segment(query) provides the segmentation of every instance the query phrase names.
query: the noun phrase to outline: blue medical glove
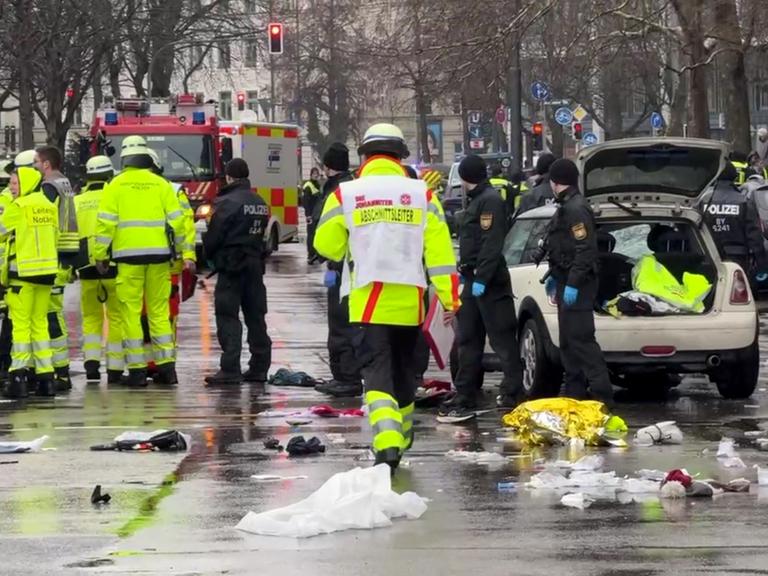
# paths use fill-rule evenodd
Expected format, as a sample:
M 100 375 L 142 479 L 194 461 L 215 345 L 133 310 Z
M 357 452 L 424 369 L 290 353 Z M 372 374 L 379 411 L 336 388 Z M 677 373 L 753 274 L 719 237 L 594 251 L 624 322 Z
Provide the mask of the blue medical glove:
M 563 295 L 563 301 L 566 306 L 571 306 L 576 303 L 578 298 L 579 290 L 576 288 L 570 286 L 566 286 Z
M 763 272 L 756 274 L 755 279 L 759 282 L 765 282 L 768 278 L 768 273 L 764 272 Z
M 554 278 L 550 276 L 545 282 L 545 291 L 547 295 L 551 297 L 555 295 L 557 290 L 557 283 Z
M 486 287 L 483 283 L 475 281 L 472 285 L 472 294 L 474 297 L 478 297 L 482 296 L 485 292 Z
M 327 270 L 324 275 L 323 283 L 326 288 L 332 288 L 335 284 L 337 280 L 338 274 L 336 271 L 331 270 Z

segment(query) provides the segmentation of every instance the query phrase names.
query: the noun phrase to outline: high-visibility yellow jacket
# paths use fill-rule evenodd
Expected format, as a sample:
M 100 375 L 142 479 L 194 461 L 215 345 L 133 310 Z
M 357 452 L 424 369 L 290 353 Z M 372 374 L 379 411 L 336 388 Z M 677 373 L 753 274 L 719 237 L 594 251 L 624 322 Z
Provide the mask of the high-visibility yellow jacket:
M 0 194 L 0 222 L 2 221 L 2 217 L 8 207 L 13 201 L 13 197 L 9 187 L 5 187 Z M 6 248 L 8 237 L 5 235 L 0 235 L 0 269 L 5 266 L 6 258 Z
M 350 321 L 356 323 L 414 326 L 422 324 L 425 316 L 423 288 L 411 285 L 377 282 L 372 282 L 351 290 L 349 298 Z M 428 192 L 428 207 L 424 233 L 424 261 L 429 279 L 436 289 L 438 297 L 446 310 L 457 310 L 460 304 L 458 292 L 458 279 L 455 256 L 442 208 L 435 194 Z M 348 223 L 343 213 L 342 194 L 338 191 L 326 199 L 321 218 L 316 231 L 314 245 L 319 254 L 331 261 L 341 261 L 347 256 L 349 249 L 349 236 Z M 363 179 L 369 176 L 392 176 L 395 186 L 399 178 L 408 177 L 400 162 L 384 156 L 373 156 L 360 167 L 358 178 Z
M 116 267 L 113 265 L 107 275 L 101 275 L 94 267 L 95 261 L 94 256 L 96 231 L 99 207 L 106 182 L 100 181 L 90 181 L 82 188 L 79 195 L 75 197 L 78 230 L 81 246 L 85 245 L 87 256 L 88 265 L 80 269 L 80 279 L 112 278 L 116 276 Z
M 148 264 L 166 262 L 182 256 L 185 230 L 184 217 L 176 194 L 168 181 L 146 169 L 126 168 L 104 188 L 97 219 L 93 258 L 97 261 L 107 260 L 110 244 L 112 249 L 112 260 L 132 264 Z
M 196 255 L 195 247 L 196 239 L 196 234 L 194 217 L 194 213 L 185 191 L 182 185 L 175 183 L 171 183 L 177 196 L 181 210 L 184 223 L 184 237 L 181 254 L 181 258 L 172 264 L 172 274 L 180 274 L 183 268 L 184 260 L 196 261 Z
M 733 166 L 737 169 L 738 176 L 735 182 L 738 185 L 744 184 L 747 178 L 746 171 L 749 167 L 748 163 L 736 161 L 732 161 Z
M 19 183 L 19 197 L 6 208 L 0 224 L 0 234 L 9 235 L 7 269 L 3 274 L 3 280 L 17 278 L 25 281 L 52 284 L 59 270 L 58 247 L 59 232 L 58 209 L 42 192 L 40 186 L 42 177 L 38 171 L 29 167 L 20 167 L 18 171 Z

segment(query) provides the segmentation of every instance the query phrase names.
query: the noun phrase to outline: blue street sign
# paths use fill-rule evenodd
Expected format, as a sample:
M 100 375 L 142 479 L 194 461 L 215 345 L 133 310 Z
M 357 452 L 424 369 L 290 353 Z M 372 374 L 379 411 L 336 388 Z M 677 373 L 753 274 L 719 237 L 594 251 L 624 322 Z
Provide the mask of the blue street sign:
M 569 108 L 565 107 L 560 107 L 555 112 L 555 119 L 558 124 L 565 126 L 570 124 L 573 120 L 573 113 Z
M 544 102 L 550 99 L 551 94 L 550 87 L 545 83 L 541 81 L 534 81 L 531 85 L 531 94 L 534 100 L 541 102 Z
M 663 118 L 661 114 L 657 112 L 653 112 L 651 116 L 651 122 L 652 128 L 657 130 L 662 128 L 664 124 Z
M 594 145 L 598 143 L 598 138 L 596 134 L 592 132 L 586 132 L 582 138 L 582 142 L 584 146 L 589 146 Z
M 482 132 L 482 126 L 473 124 L 471 124 L 468 129 L 470 136 L 470 138 L 478 139 L 483 137 Z

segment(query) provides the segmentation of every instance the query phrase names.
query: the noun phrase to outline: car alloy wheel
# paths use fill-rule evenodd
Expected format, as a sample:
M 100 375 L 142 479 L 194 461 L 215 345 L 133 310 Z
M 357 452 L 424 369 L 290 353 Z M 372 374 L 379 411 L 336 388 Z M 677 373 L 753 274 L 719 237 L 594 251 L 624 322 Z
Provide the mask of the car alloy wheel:
M 530 393 L 535 384 L 537 364 L 536 347 L 536 341 L 534 333 L 530 330 L 526 328 L 522 334 L 520 346 L 522 360 L 524 365 L 523 374 L 523 385 L 527 393 Z

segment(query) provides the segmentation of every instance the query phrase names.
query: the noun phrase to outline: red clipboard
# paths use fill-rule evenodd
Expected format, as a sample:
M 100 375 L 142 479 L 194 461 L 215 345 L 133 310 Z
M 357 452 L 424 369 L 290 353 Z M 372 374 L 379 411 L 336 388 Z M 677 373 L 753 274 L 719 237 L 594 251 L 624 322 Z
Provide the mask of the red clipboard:
M 422 328 L 426 341 L 431 351 L 437 365 L 442 370 L 447 366 L 451 350 L 453 346 L 455 338 L 455 332 L 453 326 L 450 324 L 446 326 L 443 321 L 444 309 L 437 296 L 434 296 L 431 301 L 425 321 Z

